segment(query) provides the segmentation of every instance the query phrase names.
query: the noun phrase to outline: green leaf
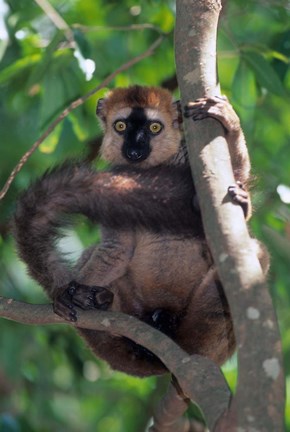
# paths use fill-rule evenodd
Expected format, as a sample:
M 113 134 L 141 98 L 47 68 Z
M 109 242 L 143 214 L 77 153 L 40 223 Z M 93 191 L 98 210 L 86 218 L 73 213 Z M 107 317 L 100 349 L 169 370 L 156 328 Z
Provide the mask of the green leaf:
M 41 59 L 41 55 L 39 54 L 33 54 L 35 55 L 28 56 L 16 61 L 9 66 L 3 69 L 0 73 L 0 84 L 2 84 L 14 78 L 19 74 L 26 68 L 38 63 Z
M 156 13 L 153 9 L 152 11 L 151 22 L 157 25 L 159 25 L 163 32 L 171 32 L 174 27 L 175 18 L 172 12 L 165 3 L 164 5 L 160 5 L 159 10 L 157 7 L 156 9 Z
M 59 141 L 63 126 L 63 122 L 56 127 L 52 133 L 48 135 L 44 142 L 43 141 L 39 147 L 40 152 L 44 153 L 45 154 L 49 154 L 53 153 Z
M 44 87 L 42 97 L 42 104 L 41 108 L 40 121 L 41 129 L 45 128 L 61 110 L 63 108 L 66 101 L 65 89 L 63 85 L 62 77 L 57 72 L 52 72 L 46 74 L 44 78 Z
M 70 112 L 69 119 L 71 122 L 73 130 L 77 138 L 81 141 L 83 141 L 88 138 L 88 128 L 85 121 L 84 117 L 80 109 Z
M 78 29 L 74 29 L 73 32 L 75 41 L 77 44 L 82 55 L 85 59 L 89 58 L 91 54 L 91 49 L 90 45 L 83 32 L 82 32 Z
M 275 50 L 269 50 L 264 52 L 267 58 L 275 59 L 279 60 L 284 63 L 286 64 L 290 64 L 290 58 L 285 55 L 282 53 Z
M 1 40 L 0 38 L 0 61 L 1 61 L 5 53 L 8 46 L 8 40 Z
M 47 69 L 51 62 L 54 53 L 59 45 L 59 44 L 63 39 L 63 33 L 61 32 L 57 32 L 54 36 L 50 43 L 45 50 L 40 63 L 39 64 L 34 70 L 31 75 L 28 82 L 28 88 L 37 83 L 41 80 L 47 71 Z
M 44 127 L 55 118 L 55 116 L 61 112 L 66 106 L 80 95 L 80 86 L 82 83 L 78 73 L 77 64 L 75 59 L 67 58 L 66 56 L 63 56 L 57 60 L 63 60 L 57 64 L 55 61 L 54 66 L 49 67 L 46 71 L 43 82 L 42 108 L 40 121 L 41 127 Z
M 61 73 L 61 77 L 63 85 L 63 90 L 65 94 L 66 101 L 70 102 L 80 96 L 80 84 L 81 82 L 77 73 L 76 67 L 73 64 L 73 67 L 67 67 L 63 69 Z M 70 121 L 74 132 L 79 141 L 84 141 L 88 136 L 88 131 L 89 129 L 86 123 L 85 119 L 83 115 L 82 107 L 79 107 L 78 109 L 71 112 L 69 116 Z
M 233 99 L 237 104 L 243 108 L 250 109 L 254 108 L 256 104 L 257 98 L 257 91 L 256 87 L 255 76 L 252 70 L 248 66 L 246 62 L 242 58 L 240 61 L 233 79 L 232 89 L 233 95 Z
M 242 50 L 242 57 L 249 66 L 253 71 L 256 77 L 258 83 L 269 91 L 281 97 L 286 97 L 286 91 L 283 86 L 283 84 L 274 69 L 268 61 L 259 53 L 254 51 Z
M 60 73 L 64 89 L 65 96 L 66 102 L 70 102 L 80 96 L 82 80 L 83 76 L 78 73 L 79 72 L 78 68 L 77 63 L 69 62 L 71 63 L 61 68 L 59 72 Z

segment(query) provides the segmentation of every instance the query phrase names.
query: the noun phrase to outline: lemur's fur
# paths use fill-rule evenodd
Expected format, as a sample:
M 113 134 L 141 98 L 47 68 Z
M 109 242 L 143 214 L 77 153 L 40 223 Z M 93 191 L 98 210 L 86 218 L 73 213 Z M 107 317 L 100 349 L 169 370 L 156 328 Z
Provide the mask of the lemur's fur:
M 170 336 L 189 353 L 205 355 L 221 365 L 235 350 L 235 341 L 230 311 L 206 242 L 183 139 L 180 109 L 167 91 L 159 88 L 134 86 L 127 89 L 116 89 L 98 104 L 97 111 L 104 128 L 102 155 L 113 167 L 100 173 L 84 163 L 68 162 L 50 171 L 32 185 L 19 199 L 14 220 L 14 233 L 21 258 L 27 263 L 30 274 L 42 285 L 53 301 L 55 312 L 69 320 L 77 320 L 77 307 L 106 309 L 128 313 L 144 321 Z M 218 97 L 201 99 L 186 106 L 185 115 L 197 120 L 207 117 L 216 118 L 224 127 L 237 185 L 228 189 L 232 198 L 241 205 L 247 219 L 251 213 L 250 198 L 246 192 L 250 169 L 249 157 L 238 117 L 227 100 Z M 80 329 L 80 333 L 98 357 L 106 360 L 113 368 L 135 375 L 144 376 L 163 373 L 166 368 L 153 354 L 125 338 L 113 336 L 105 332 Z M 65 225 L 66 216 L 79 212 L 101 226 L 102 242 L 87 249 L 72 269 L 57 250 L 55 243 L 59 236 L 59 228 Z M 266 273 L 268 266 L 267 252 L 259 243 L 253 239 L 262 265 Z

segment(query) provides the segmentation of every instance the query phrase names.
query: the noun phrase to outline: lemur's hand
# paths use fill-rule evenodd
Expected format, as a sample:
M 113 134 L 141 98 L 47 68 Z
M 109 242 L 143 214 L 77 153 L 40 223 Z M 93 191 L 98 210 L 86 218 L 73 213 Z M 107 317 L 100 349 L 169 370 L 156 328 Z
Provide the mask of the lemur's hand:
M 62 290 L 63 291 L 54 298 L 53 307 L 55 313 L 69 321 L 77 322 L 77 311 L 75 306 L 79 307 L 84 310 L 94 309 L 107 310 L 113 301 L 113 293 L 106 288 L 97 286 L 89 286 L 72 281 Z
M 195 121 L 200 120 L 207 118 L 213 118 L 219 121 L 222 125 L 227 133 L 231 133 L 239 131 L 241 128 L 239 119 L 233 108 L 225 96 L 216 96 L 212 97 L 206 97 L 197 99 L 193 102 L 189 102 L 184 108 L 184 117 L 191 118 Z

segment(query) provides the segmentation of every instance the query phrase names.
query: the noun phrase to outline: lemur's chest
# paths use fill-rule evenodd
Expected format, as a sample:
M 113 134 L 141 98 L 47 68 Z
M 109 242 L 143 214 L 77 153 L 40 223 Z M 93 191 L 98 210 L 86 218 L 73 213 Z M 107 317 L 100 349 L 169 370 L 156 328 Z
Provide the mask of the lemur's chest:
M 186 294 L 186 292 L 190 293 L 194 288 L 199 285 L 211 264 L 211 261 L 205 241 L 202 241 L 195 238 L 186 238 L 176 235 L 167 235 L 163 236 L 146 233 L 137 236 L 135 251 L 128 269 L 134 284 L 146 298 L 154 293 L 154 297 L 155 303 L 158 296 L 161 300 L 166 295 L 167 298 L 171 297 L 171 301 L 176 297 L 180 299 L 181 293 Z M 186 302 L 186 295 L 184 298 Z

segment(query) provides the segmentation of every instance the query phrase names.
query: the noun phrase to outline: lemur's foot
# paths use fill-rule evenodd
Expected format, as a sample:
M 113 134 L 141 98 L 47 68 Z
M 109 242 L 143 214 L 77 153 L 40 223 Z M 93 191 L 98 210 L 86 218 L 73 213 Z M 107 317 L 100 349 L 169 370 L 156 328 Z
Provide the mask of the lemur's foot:
M 229 186 L 228 191 L 229 194 L 233 202 L 237 203 L 241 206 L 244 213 L 246 219 L 248 218 L 249 214 L 249 195 L 247 191 L 244 188 L 241 182 L 238 181 L 236 184 Z
M 221 123 L 224 128 L 226 132 L 234 132 L 240 130 L 240 122 L 238 117 L 228 100 L 225 96 L 215 96 L 211 97 L 206 97 L 198 99 L 193 102 L 189 102 L 184 108 L 184 117 L 191 118 L 195 121 L 200 120 L 211 117 L 217 120 Z
M 113 293 L 104 287 L 94 286 L 89 286 L 72 281 L 71 281 L 61 293 L 55 297 L 53 305 L 54 312 L 64 318 L 70 321 L 77 321 L 77 311 L 74 306 L 77 306 L 84 310 L 95 309 L 107 310 L 113 300 Z

